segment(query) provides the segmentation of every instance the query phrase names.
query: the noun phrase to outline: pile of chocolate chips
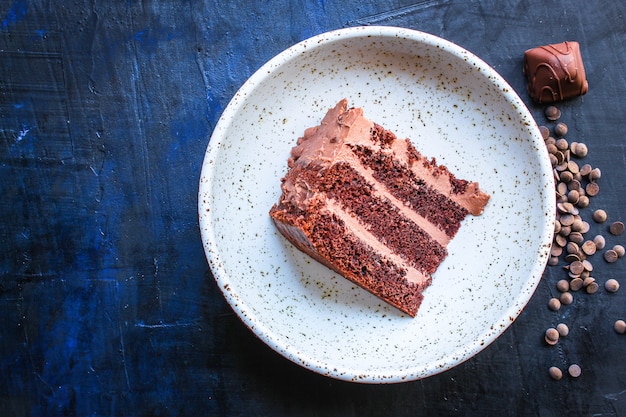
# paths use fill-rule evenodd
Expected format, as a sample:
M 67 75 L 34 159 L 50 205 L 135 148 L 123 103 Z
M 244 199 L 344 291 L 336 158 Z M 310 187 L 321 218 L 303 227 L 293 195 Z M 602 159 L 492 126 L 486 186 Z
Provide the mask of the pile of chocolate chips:
M 557 210 L 555 214 L 555 232 L 548 265 L 557 267 L 562 259 L 566 262 L 563 267 L 566 276 L 557 283 L 556 288 L 559 295 L 548 300 L 548 308 L 557 311 L 574 301 L 574 293 L 581 292 L 594 295 L 603 286 L 608 293 L 618 292 L 619 282 L 612 278 L 600 284 L 593 274 L 593 263 L 600 252 L 605 262 L 612 263 L 617 261 L 626 254 L 625 248 L 618 244 L 608 248 L 606 244 L 606 238 L 601 233 L 591 238 L 587 235 L 591 228 L 589 223 L 581 216 L 590 203 L 590 199 L 599 194 L 600 186 L 601 170 L 581 161 L 589 154 L 586 144 L 566 140 L 567 125 L 559 120 L 562 112 L 552 104 L 544 110 L 547 121 L 555 123 L 552 130 L 546 126 L 540 126 L 540 131 L 544 139 L 552 165 L 555 182 L 555 193 Z M 560 338 L 569 335 L 569 329 L 566 324 L 560 323 L 554 328 L 547 328 L 543 339 L 550 346 L 556 346 Z M 606 229 L 610 235 L 619 236 L 624 232 L 624 224 L 620 221 L 614 221 Z M 592 212 L 591 219 L 597 223 L 605 223 L 609 217 L 604 210 L 599 209 Z M 573 378 L 579 377 L 582 372 L 580 366 L 574 363 L 569 365 L 566 372 Z M 551 366 L 548 373 L 554 380 L 562 379 L 563 372 L 559 367 Z M 621 334 L 626 333 L 626 322 L 620 319 L 615 322 L 614 327 L 615 331 Z

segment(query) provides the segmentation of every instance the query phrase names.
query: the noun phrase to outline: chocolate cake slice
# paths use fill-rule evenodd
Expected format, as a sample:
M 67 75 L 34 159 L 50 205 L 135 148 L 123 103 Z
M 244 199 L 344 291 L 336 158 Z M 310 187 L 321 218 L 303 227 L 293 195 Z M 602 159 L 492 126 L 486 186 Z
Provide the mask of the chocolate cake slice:
M 481 215 L 490 195 L 480 190 L 477 183 L 456 178 L 447 168 L 420 154 L 407 139 L 398 139 L 394 134 L 364 117 L 361 108 L 349 108 L 345 98 L 326 114 L 319 126 L 307 129 L 292 150 L 288 163 L 288 172 L 282 180 L 282 194 L 278 203 L 271 208 L 270 215 L 279 231 L 300 250 L 412 317 L 416 315 L 423 298 L 422 292 L 431 284 L 432 275 L 447 255 L 446 246 L 459 230 L 462 221 L 468 214 Z

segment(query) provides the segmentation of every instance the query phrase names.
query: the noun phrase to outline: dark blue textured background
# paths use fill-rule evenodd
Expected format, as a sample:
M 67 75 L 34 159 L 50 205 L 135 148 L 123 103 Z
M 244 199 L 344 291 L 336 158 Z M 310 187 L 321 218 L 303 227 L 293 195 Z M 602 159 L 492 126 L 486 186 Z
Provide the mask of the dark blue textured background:
M 450 371 L 421 381 L 389 386 L 356 385 L 324 378 L 290 363 L 261 343 L 238 321 L 213 282 L 201 245 L 197 220 L 197 188 L 204 151 L 217 120 L 237 89 L 262 64 L 292 44 L 322 32 L 355 25 L 381 24 L 413 28 L 444 37 L 477 54 L 504 76 L 543 124 L 542 108 L 529 103 L 521 70 L 523 50 L 546 43 L 579 40 L 591 87 L 588 95 L 561 104 L 571 140 L 586 141 L 591 151 L 587 161 L 602 169 L 601 192 L 591 207 L 607 209 L 611 220 L 626 219 L 626 165 L 624 147 L 626 111 L 626 33 L 624 2 L 511 0 L 331 1 L 52 1 L 0 0 L 0 415 L 149 416 L 200 415 L 211 416 L 309 416 L 496 415 L 501 416 L 626 415 L 626 339 L 611 330 L 616 318 L 626 318 L 626 289 L 617 294 L 576 295 L 576 303 L 554 314 L 545 305 L 563 271 L 550 267 L 527 309 L 504 335 L 476 357 Z M 573 332 L 554 349 L 543 345 L 543 330 L 561 321 L 568 323 Z M 555 382 L 547 377 L 548 366 L 581 363 L 583 377 Z M 598 259 L 595 270 L 599 280 L 624 277 L 624 264 L 607 265 Z M 609 244 L 624 243 L 624 239 L 610 238 Z

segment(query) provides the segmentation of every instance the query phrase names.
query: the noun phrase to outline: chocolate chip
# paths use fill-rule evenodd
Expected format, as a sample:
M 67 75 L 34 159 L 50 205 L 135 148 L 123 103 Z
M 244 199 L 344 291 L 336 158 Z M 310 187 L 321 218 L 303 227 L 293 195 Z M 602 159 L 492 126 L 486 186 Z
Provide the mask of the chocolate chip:
M 574 189 L 572 190 L 570 190 L 567 194 L 567 198 L 568 202 L 575 205 L 578 204 L 578 203 L 580 199 L 580 194 L 578 190 Z
M 554 121 L 558 120 L 561 116 L 561 110 L 555 106 L 548 106 L 544 111 L 544 113 L 547 119 L 551 121 Z
M 557 329 L 553 328 L 548 328 L 545 333 L 545 337 L 546 341 L 550 344 L 553 344 L 549 342 L 554 342 L 556 343 L 559 339 L 560 335 Z
M 569 289 L 569 281 L 565 279 L 563 279 L 558 281 L 556 286 L 558 291 L 564 293 L 562 292 L 567 292 Z
M 600 209 L 598 209 L 594 211 L 593 216 L 592 216 L 594 221 L 598 223 L 604 223 L 607 219 L 607 214 L 604 210 Z
M 570 281 L 570 288 L 572 291 L 576 291 L 580 290 L 583 286 L 583 279 L 579 278 L 575 278 Z
M 557 380 L 563 379 L 562 378 L 563 374 L 561 370 L 557 367 L 553 366 L 549 368 L 549 375 L 552 379 Z
M 569 305 L 573 303 L 573 295 L 569 292 L 564 292 L 560 294 L 559 300 L 562 305 Z
M 608 249 L 604 254 L 604 258 L 607 262 L 612 263 L 616 262 L 618 258 L 618 255 L 615 250 L 611 249 Z
M 570 240 L 572 240 L 571 238 L 571 234 L 574 233 L 581 233 L 581 236 L 583 231 L 586 228 L 585 223 L 580 217 L 576 216 L 575 217 L 574 221 L 571 226 L 572 230 L 570 234 Z M 579 243 L 581 242 L 576 242 Z
M 592 197 L 596 196 L 599 192 L 599 186 L 597 183 L 593 182 L 590 183 L 585 186 L 585 190 L 586 194 Z
M 586 287 L 590 285 L 592 283 L 596 281 L 595 278 L 591 277 L 585 277 L 583 281 L 583 286 Z
M 554 132 L 557 137 L 563 137 L 567 135 L 568 129 L 567 125 L 565 123 L 559 122 L 554 128 Z
M 590 240 L 584 242 L 581 248 L 586 255 L 591 256 L 596 253 L 596 246 L 594 242 Z
M 582 244 L 584 242 L 584 238 L 583 234 L 579 231 L 574 231 L 569 234 L 569 239 L 573 242 L 578 244 Z
M 582 229 L 580 231 L 581 233 L 586 234 L 590 229 L 590 224 L 587 222 L 583 221 L 582 224 Z
M 596 248 L 599 250 L 603 250 L 605 247 L 606 242 L 604 237 L 602 235 L 598 235 L 593 238 L 594 243 L 596 244 Z
M 560 173 L 559 180 L 565 183 L 568 183 L 573 180 L 573 178 L 574 174 L 570 171 L 563 171 Z
M 581 166 L 579 171 L 582 176 L 584 177 L 588 176 L 591 172 L 593 168 L 592 167 L 590 164 L 583 164 L 585 165 Z
M 585 195 L 581 195 L 579 198 L 577 205 L 578 207 L 583 208 L 588 207 L 590 202 L 588 197 Z
M 580 197 L 584 196 L 585 195 L 585 191 L 581 185 L 580 179 L 576 178 L 580 176 L 579 173 L 575 175 L 573 180 L 568 183 L 567 186 L 568 190 L 574 190 L 578 191 Z
M 557 204 L 557 207 L 558 211 L 564 214 L 570 214 L 575 215 L 573 214 L 578 214 L 578 211 L 575 206 L 571 203 L 567 202 L 565 202 Z
M 556 244 L 553 244 L 551 248 L 550 255 L 553 257 L 557 257 L 557 258 L 562 255 L 563 249 L 562 247 L 555 243 Z
M 577 364 L 573 364 L 569 366 L 568 371 L 569 375 L 574 378 L 578 378 L 581 374 L 582 372 L 581 367 Z
M 575 219 L 573 215 L 568 213 L 561 215 L 559 219 L 559 220 L 562 226 L 571 226 L 574 222 Z
M 570 264 L 570 272 L 574 274 L 575 275 L 579 275 L 584 271 L 584 267 L 582 262 L 580 261 L 575 261 Z
M 568 149 L 569 145 L 568 141 L 564 138 L 560 137 L 562 138 L 557 139 L 555 143 L 556 146 L 558 150 L 562 151 L 566 151 Z M 565 157 L 565 153 L 563 156 Z
M 561 225 L 561 229 L 559 233 L 559 235 L 566 237 L 568 237 L 571 232 L 571 226 L 567 225 Z
M 561 303 L 559 299 L 557 298 L 551 298 L 549 301 L 548 306 L 551 310 L 556 311 L 557 311 L 560 309 L 561 305 Z
M 612 223 L 609 228 L 610 233 L 617 236 L 621 235 L 624 231 L 624 223 L 623 223 L 619 221 Z
M 574 175 L 579 173 L 579 167 L 578 165 L 575 161 L 569 160 L 567 166 L 568 171 L 572 173 Z
M 620 286 L 618 281 L 614 279 L 610 279 L 605 282 L 605 289 L 609 292 L 614 293 L 618 291 L 619 287 Z
M 599 168 L 596 168 L 592 169 L 588 176 L 590 181 L 594 181 L 594 182 L 600 179 L 601 177 L 601 172 Z
M 572 241 L 568 242 L 566 246 L 566 250 L 568 254 L 576 254 L 578 253 L 580 248 L 579 247 L 575 242 L 570 242 Z
M 583 143 L 577 143 L 574 149 L 572 149 L 572 153 L 576 156 L 580 158 L 587 156 L 588 152 L 588 150 L 587 146 Z
M 585 286 L 585 289 L 588 294 L 592 294 L 596 293 L 599 287 L 598 283 L 594 281 Z

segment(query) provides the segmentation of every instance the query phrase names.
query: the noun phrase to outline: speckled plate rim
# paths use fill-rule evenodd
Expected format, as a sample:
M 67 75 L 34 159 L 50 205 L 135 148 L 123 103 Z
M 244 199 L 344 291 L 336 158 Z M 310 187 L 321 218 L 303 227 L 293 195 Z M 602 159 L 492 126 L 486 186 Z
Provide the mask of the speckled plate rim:
M 543 141 L 532 116 L 523 102 L 505 80 L 491 67 L 475 55 L 453 43 L 433 35 L 415 30 L 385 26 L 367 26 L 347 28 L 321 34 L 303 41 L 287 49 L 269 61 L 253 74 L 238 91 L 220 117 L 207 148 L 201 174 L 198 205 L 201 236 L 206 256 L 215 279 L 226 300 L 245 325 L 258 337 L 274 350 L 291 361 L 320 374 L 343 380 L 364 383 L 396 383 L 421 379 L 450 369 L 469 359 L 487 347 L 509 327 L 525 307 L 532 296 L 540 280 L 546 265 L 553 236 L 553 220 L 550 216 L 554 211 L 554 199 L 545 194 L 541 202 L 547 213 L 542 225 L 543 242 L 536 258 L 532 262 L 531 272 L 518 296 L 500 318 L 482 338 L 472 341 L 438 361 L 423 367 L 413 368 L 409 365 L 395 372 L 370 370 L 365 365 L 363 369 L 349 369 L 322 362 L 291 345 L 287 340 L 277 337 L 266 324 L 258 320 L 240 296 L 229 289 L 229 282 L 236 278 L 229 275 L 221 260 L 215 244 L 217 239 L 205 195 L 220 178 L 216 178 L 212 168 L 212 161 L 220 157 L 220 150 L 228 140 L 224 126 L 228 125 L 245 104 L 247 94 L 261 84 L 271 74 L 280 70 L 281 66 L 300 55 L 311 51 L 330 40 L 345 39 L 360 37 L 400 38 L 434 46 L 444 53 L 454 55 L 480 70 L 484 76 L 500 90 L 505 100 L 518 109 L 522 120 L 527 124 L 539 151 L 538 159 L 545 182 L 543 187 L 554 190 L 551 173 L 552 169 L 546 152 L 542 153 Z

